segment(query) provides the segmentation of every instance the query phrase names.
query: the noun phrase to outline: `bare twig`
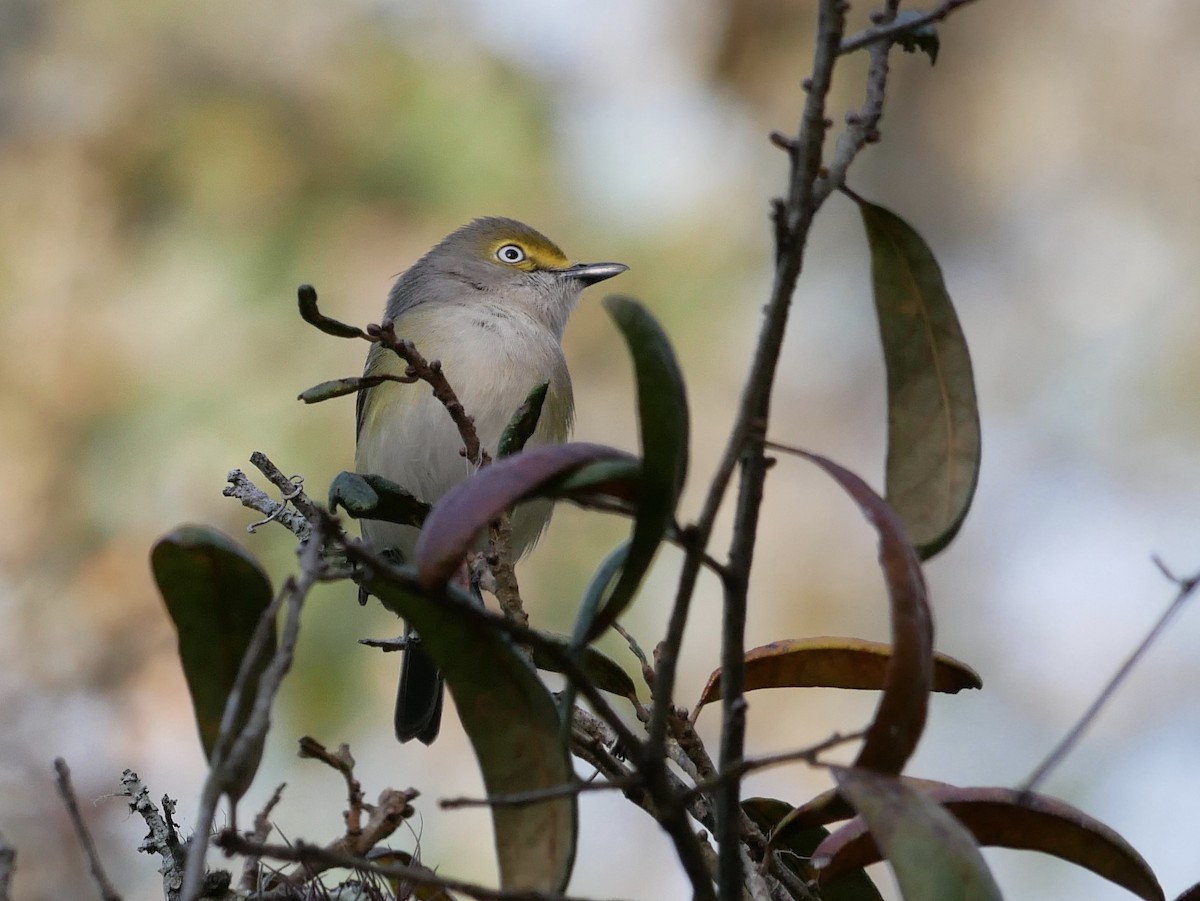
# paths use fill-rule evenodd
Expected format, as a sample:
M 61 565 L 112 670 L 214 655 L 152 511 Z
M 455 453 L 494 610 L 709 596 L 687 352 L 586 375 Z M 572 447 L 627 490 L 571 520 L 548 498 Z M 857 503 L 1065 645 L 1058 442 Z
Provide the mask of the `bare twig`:
M 392 863 L 384 864 L 343 852 L 300 842 L 290 845 L 271 845 L 252 842 L 227 829 L 216 837 L 214 844 L 230 853 L 250 854 L 259 857 L 297 863 L 314 870 L 344 868 L 360 872 L 371 873 L 387 878 L 403 880 L 414 885 L 429 886 L 461 893 L 481 901 L 590 901 L 586 899 L 551 892 L 497 889 L 440 876 L 425 868 Z
M 311 736 L 302 736 L 299 740 L 299 757 L 319 760 L 340 773 L 346 783 L 348 808 L 345 813 L 345 818 L 348 837 L 355 837 L 361 834 L 361 819 L 364 797 L 361 784 L 354 774 L 355 762 L 348 745 L 343 743 L 336 752 L 331 752 Z
M 254 451 L 250 457 L 250 461 L 281 493 L 310 523 L 316 518 L 319 508 L 317 504 L 311 500 L 303 490 L 297 491 L 296 476 L 288 476 L 275 465 L 266 454 L 260 451 Z
M 16 850 L 6 842 L 0 833 L 0 901 L 10 901 L 10 882 L 15 868 Z
M 380 324 L 368 324 L 366 331 L 370 339 L 393 351 L 407 364 L 406 375 L 414 377 L 429 384 L 435 397 L 446 409 L 464 442 L 463 455 L 473 466 L 482 467 L 491 462 L 489 453 L 481 446 L 472 418 L 468 415 L 442 370 L 440 360 L 428 361 L 417 351 L 414 342 L 396 335 L 393 322 L 385 320 Z
M 767 464 L 761 445 L 749 439 L 769 421 L 771 394 L 793 295 L 802 266 L 804 250 L 811 222 L 824 197 L 817 194 L 817 182 L 827 129 L 826 102 L 845 24 L 846 4 L 841 0 L 820 0 L 811 74 L 805 83 L 807 96 L 794 149 L 789 154 L 791 170 L 787 197 L 776 213 L 777 257 L 775 280 L 739 409 L 738 419 L 719 472 L 728 480 L 735 460 L 742 466 L 725 589 L 722 622 L 721 680 L 724 716 L 722 724 L 719 764 L 724 773 L 743 757 L 745 728 L 744 667 L 746 602 Z M 741 829 L 740 778 L 729 778 L 715 792 L 722 897 L 735 898 L 743 882 L 742 862 L 738 847 Z M 725 489 L 714 481 L 711 490 Z
M 252 483 L 241 469 L 232 469 L 226 478 L 229 483 L 223 490 L 223 495 L 239 500 L 243 506 L 256 511 L 284 526 L 302 541 L 306 539 L 311 530 L 309 523 L 300 512 L 290 507 L 287 502 L 281 503 L 272 498 Z
M 116 794 L 129 798 L 130 810 L 143 819 L 149 830 L 146 837 L 138 848 L 141 852 L 159 854 L 163 861 L 160 871 L 163 877 L 164 897 L 169 901 L 178 901 L 183 883 L 187 849 L 180 840 L 172 817 L 174 805 L 169 798 L 163 797 L 163 809 L 161 813 L 150 799 L 148 789 L 132 770 L 124 770 L 120 781 L 121 787 Z
M 91 875 L 99 890 L 104 901 L 121 901 L 121 897 L 109 880 L 105 873 L 93 840 L 81 814 L 71 780 L 68 766 L 63 758 L 56 758 L 54 762 L 57 789 L 62 798 L 78 840 L 87 859 Z
M 1135 649 L 1123 663 L 1075 725 L 1025 781 L 1020 788 L 1022 792 L 1032 792 L 1075 746 L 1083 734 L 1156 639 L 1162 634 L 1169 622 L 1181 609 L 1200 583 L 1200 573 L 1186 579 L 1174 575 L 1158 557 L 1153 557 L 1154 563 L 1172 583 L 1178 586 L 1178 592 L 1162 615 Z
M 836 734 L 810 747 L 753 758 L 748 758 L 735 762 L 727 768 L 697 783 L 691 791 L 699 793 L 708 791 L 732 779 L 739 778 L 748 773 L 796 762 L 805 762 L 812 766 L 824 766 L 818 758 L 821 753 L 848 742 L 862 739 L 867 733 L 860 731 L 846 735 Z
M 975 0 L 944 0 L 937 7 L 925 14 L 898 22 L 887 21 L 851 36 L 842 41 L 838 50 L 840 56 L 877 43 L 890 41 L 905 34 L 942 20 L 959 8 L 965 6 Z
M 280 783 L 268 800 L 255 816 L 252 830 L 249 836 L 250 840 L 260 843 L 266 842 L 273 828 L 270 818 L 272 812 L 281 800 L 286 783 Z M 259 882 L 258 876 L 262 869 L 259 861 L 255 858 L 247 857 L 244 863 L 241 883 L 241 887 L 247 891 L 255 889 Z
M 591 782 L 575 781 L 569 784 L 535 790 L 497 795 L 492 795 L 482 798 L 463 797 L 442 799 L 437 803 L 441 809 L 455 809 L 479 807 L 519 807 L 564 797 L 600 791 L 623 791 L 633 786 L 636 782 L 635 777 L 631 774 L 618 781 Z

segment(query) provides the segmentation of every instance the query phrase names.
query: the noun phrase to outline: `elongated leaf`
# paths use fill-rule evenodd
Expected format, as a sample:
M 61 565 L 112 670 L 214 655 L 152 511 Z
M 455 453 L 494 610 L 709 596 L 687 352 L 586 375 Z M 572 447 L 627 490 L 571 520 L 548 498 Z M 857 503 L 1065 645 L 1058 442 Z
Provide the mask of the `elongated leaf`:
M 785 687 L 823 687 L 849 689 L 882 689 L 892 648 L 884 643 L 854 638 L 815 637 L 806 639 L 777 641 L 748 651 L 745 656 L 745 691 Z M 935 652 L 932 691 L 954 694 L 966 688 L 980 688 L 983 682 L 972 668 L 948 655 Z M 710 675 L 696 709 L 720 698 L 720 667 Z
M 890 598 L 892 637 L 892 651 L 886 671 L 882 696 L 855 764 L 856 767 L 894 773 L 899 772 L 913 752 L 923 730 L 933 676 L 933 625 L 920 563 L 895 512 L 861 478 L 824 457 L 800 451 L 801 455 L 825 470 L 855 501 L 878 533 L 880 562 Z
M 623 335 L 632 356 L 637 386 L 642 453 L 642 469 L 638 495 L 637 511 L 624 567 L 607 600 L 586 631 L 589 640 L 596 638 L 619 617 L 632 600 L 674 518 L 675 511 L 686 476 L 688 460 L 689 425 L 686 393 L 682 374 L 669 341 L 656 320 L 641 304 L 631 298 L 611 296 L 604 299 L 604 305 Z
M 636 503 L 640 488 L 641 472 L 641 462 L 632 456 L 595 461 L 548 481 L 539 490 L 539 494 L 545 497 L 567 499 L 584 508 L 592 508 L 632 515 L 636 515 Z
M 498 446 L 497 457 L 509 456 L 521 450 L 532 436 L 540 418 L 549 387 L 549 382 L 543 382 L 533 388 L 512 417 L 501 436 Z
M 177 632 L 180 656 L 205 756 L 211 759 L 226 703 L 257 624 L 273 598 L 270 580 L 256 561 L 232 539 L 208 526 L 182 526 L 160 539 L 152 549 L 150 561 L 154 578 Z M 259 677 L 276 650 L 274 632 L 255 660 L 253 673 L 235 717 L 235 734 L 243 728 L 251 711 Z
M 1200 901 L 1200 883 L 1197 883 L 1185 891 L 1174 900 L 1176 901 Z
M 579 664 L 595 685 L 601 690 L 624 697 L 636 699 L 636 688 L 632 678 L 613 660 L 593 647 L 573 648 L 570 636 L 539 630 L 539 634 L 545 639 L 561 647 L 564 652 L 572 651 L 579 654 Z M 532 652 L 534 665 L 540 670 L 555 672 L 562 672 L 556 662 L 548 657 L 541 648 L 535 647 Z
M 394 482 L 376 474 L 341 471 L 331 482 L 328 494 L 328 505 L 331 511 L 336 511 L 340 505 L 352 518 L 367 518 L 420 527 L 428 515 L 430 507 Z
M 412 570 L 403 585 L 375 578 L 363 586 L 390 610 L 406 619 L 422 637 L 422 645 L 442 672 L 479 763 L 488 794 L 507 795 L 562 787 L 574 780 L 569 755 L 559 739 L 559 713 L 551 695 L 535 673 L 499 632 L 482 626 L 469 614 L 474 605 L 471 598 L 455 586 L 445 586 L 444 596 L 423 593 Z M 502 889 L 559 892 L 565 887 L 573 863 L 577 829 L 576 796 L 568 795 L 525 805 L 496 805 L 492 810 Z
M 591 463 L 604 460 L 632 460 L 629 454 L 603 445 L 583 443 L 539 446 L 496 461 L 457 485 L 434 506 L 421 531 L 415 551 L 415 561 L 422 586 L 428 590 L 448 581 L 474 543 L 475 537 L 505 510 L 522 500 L 537 495 L 540 488 L 555 479 Z
M 842 793 L 857 810 L 869 829 L 882 855 L 891 865 L 902 895 L 908 901 L 1002 901 L 1000 892 L 977 846 L 963 825 L 928 795 L 907 786 L 899 779 L 867 770 L 835 768 L 834 773 Z M 837 874 L 831 869 L 836 833 L 816 849 L 812 860 L 821 880 L 832 880 Z
M 973 835 L 978 844 L 1042 852 L 1081 866 L 1149 901 L 1162 901 L 1164 894 L 1148 864 L 1123 838 L 1106 826 L 1064 802 L 1043 795 L 1027 794 L 1008 788 L 961 788 L 941 783 L 903 779 L 904 785 L 942 805 Z M 830 859 L 824 870 L 827 878 L 834 879 L 839 872 L 851 872 L 880 860 L 879 851 L 862 819 L 856 818 L 836 831 L 821 848 Z
M 790 805 L 781 800 L 765 798 L 749 798 L 742 802 L 744 812 L 770 840 L 772 848 L 781 855 L 781 860 L 795 875 L 807 883 L 815 880 L 815 872 L 808 862 L 816 849 L 829 835 L 829 831 L 820 826 L 808 827 L 779 826 L 791 809 Z M 862 869 L 842 874 L 822 888 L 821 901 L 882 901 L 882 897 L 867 874 Z
M 977 482 L 980 462 L 980 428 L 972 368 L 967 345 L 936 260 L 923 239 L 906 222 L 888 210 L 856 197 L 870 243 L 875 303 L 887 372 L 888 406 L 887 499 L 899 515 L 923 560 L 944 548 L 957 533 L 970 506 Z
M 311 285 L 305 284 L 300 286 L 297 291 L 298 306 L 301 317 L 307 322 L 322 331 L 335 337 L 352 338 L 366 338 L 366 333 L 360 329 L 325 316 L 319 311 L 317 293 Z
M 311 404 L 355 393 L 367 388 L 373 387 L 388 381 L 408 383 L 410 379 L 386 375 L 376 375 L 361 377 L 347 377 L 323 382 L 300 393 L 297 398 L 307 404 Z

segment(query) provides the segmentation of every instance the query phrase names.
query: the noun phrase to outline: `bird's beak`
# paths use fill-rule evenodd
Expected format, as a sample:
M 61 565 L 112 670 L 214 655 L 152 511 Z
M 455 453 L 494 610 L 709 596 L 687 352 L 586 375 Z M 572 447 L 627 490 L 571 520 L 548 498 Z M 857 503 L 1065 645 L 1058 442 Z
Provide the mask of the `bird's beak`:
M 613 262 L 604 262 L 600 263 L 579 263 L 559 270 L 560 274 L 577 280 L 586 285 L 591 285 L 610 278 L 625 272 L 629 268 L 624 264 Z

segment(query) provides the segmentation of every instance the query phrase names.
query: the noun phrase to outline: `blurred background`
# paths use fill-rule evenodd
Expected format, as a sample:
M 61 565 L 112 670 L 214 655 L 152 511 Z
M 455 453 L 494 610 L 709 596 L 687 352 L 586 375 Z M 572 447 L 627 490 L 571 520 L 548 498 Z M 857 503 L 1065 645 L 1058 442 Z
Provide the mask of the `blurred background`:
M 328 314 L 356 323 L 378 320 L 391 279 L 445 233 L 478 214 L 510 214 L 548 233 L 575 259 L 627 261 L 631 271 L 585 297 L 566 335 L 579 409 L 577 437 L 637 448 L 628 356 L 597 301 L 606 288 L 641 297 L 670 330 L 689 380 L 695 432 L 685 516 L 694 515 L 732 418 L 772 272 L 768 200 L 783 189 L 786 161 L 765 136 L 795 129 L 811 47 L 812 2 L 617 0 L 601 5 L 509 0 L 205 3 L 0 0 L 0 482 L 8 513 L 0 528 L 0 834 L 18 850 L 14 898 L 86 898 L 93 890 L 53 785 L 51 759 L 65 756 L 110 876 L 128 899 L 162 897 L 156 861 L 135 853 L 146 827 L 110 794 L 127 766 L 178 804 L 187 831 L 205 773 L 169 623 L 147 572 L 151 543 L 180 522 L 210 522 L 238 536 L 281 581 L 294 565 L 290 535 L 276 527 L 245 534 L 251 514 L 220 495 L 227 471 L 262 449 L 317 496 L 353 458 L 353 400 L 302 407 L 295 394 L 320 380 L 358 373 L 366 346 L 317 334 L 295 315 L 295 285 L 312 281 Z M 985 438 L 980 492 L 958 540 L 928 567 L 941 649 L 975 666 L 985 689 L 937 700 L 911 773 L 962 784 L 1014 785 L 1026 776 L 1087 705 L 1175 593 L 1150 560 L 1155 552 L 1183 575 L 1200 569 L 1200 254 L 1199 6 L 1187 0 L 1134 4 L 981 0 L 944 24 L 938 64 L 896 52 L 881 145 L 866 150 L 850 174 L 853 188 L 912 222 L 937 252 L 973 351 Z M 326 842 L 340 834 L 343 788 L 335 773 L 294 756 L 298 735 L 351 744 L 366 791 L 418 786 L 421 815 L 394 838 L 446 874 L 488 882 L 496 872 L 486 813 L 438 811 L 437 798 L 483 793 L 474 764 L 453 714 L 434 750 L 394 743 L 390 721 L 397 662 L 354 642 L 397 634 L 396 620 L 342 586 L 315 595 L 247 815 L 281 782 L 289 783 L 275 817 L 284 837 Z M 1200 828 L 1184 813 L 1200 802 L 1199 611 L 1187 608 L 1045 787 L 1115 828 L 1146 856 L 1171 898 L 1200 878 Z M 788 335 L 770 435 L 832 456 L 882 487 L 884 382 L 872 317 L 866 248 L 854 205 L 834 197 L 818 218 Z M 770 477 L 748 628 L 751 643 L 824 634 L 887 638 L 887 618 L 872 534 L 846 499 L 809 466 L 783 458 Z M 688 895 L 668 844 L 649 819 L 616 796 L 585 795 L 575 894 L 657 901 Z M 622 522 L 564 508 L 521 572 L 534 621 L 565 630 L 590 569 L 626 531 Z M 750 696 L 751 750 L 783 750 L 859 727 L 876 703 L 866 694 L 782 690 Z M 1089 873 L 1040 855 L 987 851 L 1009 898 L 1118 899 L 1127 895 Z M 690 706 L 715 663 L 719 596 L 705 584 L 688 635 L 678 701 Z M 648 648 L 661 634 L 679 556 L 668 549 L 626 623 Z M 829 782 L 800 766 L 754 775 L 747 790 L 802 802 Z M 864 59 L 839 67 L 831 115 L 858 106 Z M 699 726 L 715 743 L 719 714 L 706 712 Z M 866 4 L 852 11 L 852 31 L 866 25 Z

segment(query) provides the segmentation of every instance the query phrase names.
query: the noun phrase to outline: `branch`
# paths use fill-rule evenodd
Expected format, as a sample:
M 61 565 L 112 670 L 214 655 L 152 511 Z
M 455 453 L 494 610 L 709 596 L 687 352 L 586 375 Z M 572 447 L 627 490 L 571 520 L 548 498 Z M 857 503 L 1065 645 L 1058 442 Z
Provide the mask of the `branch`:
M 88 862 L 91 875 L 97 886 L 104 901 L 121 901 L 121 897 L 109 880 L 104 870 L 94 843 L 80 812 L 77 799 L 71 781 L 69 768 L 63 758 L 56 758 L 54 762 L 57 789 L 65 804 L 69 817 Z
M 173 819 L 174 803 L 164 795 L 162 814 L 150 799 L 148 789 L 133 770 L 124 770 L 120 781 L 121 787 L 116 794 L 130 798 L 129 804 L 131 812 L 138 814 L 148 826 L 149 832 L 137 850 L 144 853 L 157 853 L 163 861 L 160 871 L 163 877 L 164 897 L 170 901 L 178 901 L 183 883 L 186 858 L 186 847 L 180 839 Z
M 270 821 L 271 814 L 282 798 L 282 794 L 287 783 L 280 783 L 268 800 L 255 816 L 253 828 L 248 837 L 255 842 L 265 842 L 269 836 L 273 827 Z M 244 862 L 241 887 L 247 893 L 254 889 L 257 882 L 260 869 L 260 862 L 253 858 L 247 857 Z
M 885 22 L 846 38 L 840 45 L 838 51 L 839 55 L 844 55 L 881 42 L 889 43 L 902 35 L 943 20 L 960 7 L 966 6 L 975 0 L 944 0 L 935 9 L 927 13 L 898 22 Z
M 240 500 L 243 506 L 265 515 L 265 520 L 248 526 L 247 530 L 252 531 L 260 525 L 268 521 L 278 521 L 302 541 L 306 539 L 311 529 L 306 519 L 298 511 L 289 509 L 287 501 L 293 499 L 285 497 L 284 503 L 276 501 L 260 489 L 239 469 L 232 469 L 227 476 L 228 486 L 223 489 L 222 495 Z
M 10 881 L 15 868 L 16 850 L 5 841 L 2 835 L 0 835 L 0 901 L 9 901 L 10 895 Z
M 402 880 L 413 885 L 428 886 L 462 893 L 480 901 L 590 901 L 579 897 L 541 891 L 492 889 L 484 886 L 440 876 L 425 868 L 395 864 L 383 864 L 342 852 L 322 848 L 300 841 L 290 845 L 271 845 L 249 841 L 231 830 L 225 830 L 216 837 L 214 844 L 229 853 L 237 853 L 297 863 L 307 868 L 319 869 L 342 868 L 378 875 L 390 879 Z
M 1200 573 L 1188 578 L 1180 578 L 1173 574 L 1158 557 L 1154 557 L 1154 562 L 1168 580 L 1178 586 L 1178 592 L 1167 608 L 1138 646 L 1128 657 L 1075 725 L 1019 788 L 1024 793 L 1032 792 L 1075 746 L 1083 734 L 1156 639 L 1162 634 L 1169 622 L 1181 609 L 1200 583 Z
M 430 385 L 434 396 L 444 406 L 458 430 L 464 444 L 462 452 L 468 462 L 477 467 L 487 466 L 491 461 L 490 455 L 482 448 L 472 419 L 466 412 L 442 370 L 440 360 L 427 361 L 417 350 L 414 343 L 407 339 L 397 337 L 394 330 L 394 323 L 385 319 L 381 324 L 368 324 L 366 331 L 368 338 L 395 352 L 407 365 L 406 375 L 423 381 Z

